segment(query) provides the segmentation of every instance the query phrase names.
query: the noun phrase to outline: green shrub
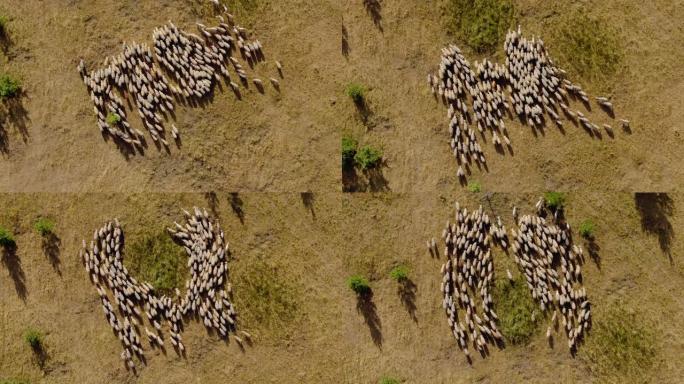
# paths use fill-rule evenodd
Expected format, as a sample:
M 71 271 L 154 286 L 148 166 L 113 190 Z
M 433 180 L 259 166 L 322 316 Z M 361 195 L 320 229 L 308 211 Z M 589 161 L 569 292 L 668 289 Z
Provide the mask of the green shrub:
M 379 383 L 382 384 L 400 384 L 400 381 L 394 378 L 390 377 L 383 377 L 380 381 Z
M 354 138 L 345 135 L 342 139 L 342 163 L 344 167 L 349 167 L 353 166 L 354 162 L 354 158 L 357 152 L 358 143 Z
M 467 187 L 470 192 L 476 193 L 481 192 L 482 188 L 480 183 L 475 181 L 470 181 L 472 182 L 469 182 Z
M 157 233 L 151 233 L 145 234 L 127 247 L 127 251 L 128 255 L 126 259 L 130 265 L 129 269 L 135 274 L 138 280 L 147 281 L 157 290 L 165 294 L 172 294 L 175 288 L 182 287 L 186 279 L 187 269 L 187 257 L 183 248 L 175 244 L 171 238 L 167 233 L 161 231 Z
M 548 207 L 554 210 L 561 209 L 565 202 L 565 194 L 558 192 L 545 192 L 544 197 L 547 207 Z
M 609 25 L 607 21 L 590 16 L 582 9 L 569 12 L 562 12 L 561 18 L 553 23 L 556 27 L 553 33 L 554 40 L 553 53 L 557 57 L 559 64 L 586 81 L 596 84 L 599 88 L 603 87 L 608 79 L 618 72 L 623 55 L 623 50 L 619 33 Z
M 592 220 L 591 219 L 587 219 L 581 223 L 579 228 L 579 232 L 582 237 L 586 239 L 590 239 L 594 237 L 594 234 L 596 227 Z
M 30 327 L 24 334 L 24 340 L 32 349 L 37 351 L 42 349 L 43 345 L 43 334 L 39 331 Z
M 15 97 L 19 94 L 21 90 L 21 86 L 20 81 L 16 79 L 9 76 L 10 75 L 4 75 L 0 76 L 0 98 L 5 99 Z
M 0 15 L 0 36 L 5 36 L 7 32 L 7 29 L 8 19 L 6 16 L 2 15 Z
M 653 366 L 658 350 L 656 346 L 657 342 L 653 327 L 645 324 L 642 318 L 634 312 L 628 312 L 622 305 L 610 304 L 600 316 L 595 316 L 591 333 L 587 339 L 584 347 L 580 349 L 580 357 L 587 362 L 591 371 L 599 377 L 621 379 L 632 379 L 623 381 L 636 382 L 650 382 L 648 372 Z M 624 380 L 610 380 L 610 382 L 619 382 Z
M 409 272 L 409 268 L 407 266 L 403 265 L 399 265 L 395 267 L 390 271 L 390 277 L 395 280 L 399 282 L 400 282 L 404 281 L 408 279 Z
M 507 341 L 513 344 L 522 344 L 528 342 L 537 329 L 537 319 L 533 320 L 532 316 L 537 306 L 534 301 L 524 280 L 520 277 L 512 282 L 504 279 L 497 281 L 494 291 L 494 301 L 501 331 Z
M 9 378 L 7 379 L 0 379 L 0 384 L 28 384 L 31 383 L 27 380 L 13 378 Z
M 356 293 L 360 295 L 365 294 L 371 292 L 371 288 L 367 280 L 361 276 L 357 275 L 354 275 L 349 278 L 347 282 L 349 287 Z
M 3 227 L 0 227 L 0 246 L 7 247 L 11 247 L 15 245 L 15 241 L 13 235 L 10 231 Z
M 369 146 L 365 146 L 356 153 L 354 158 L 357 165 L 363 170 L 371 169 L 376 167 L 380 165 L 382 158 L 382 151 L 378 149 L 373 148 Z
M 509 28 L 513 25 L 514 13 L 514 7 L 511 0 L 447 0 L 445 8 L 446 26 L 449 33 L 465 41 L 468 46 L 479 52 L 492 51 L 503 39 Z
M 116 113 L 112 112 L 110 112 L 106 117 L 106 121 L 108 125 L 112 126 L 118 124 L 121 120 L 121 116 Z
M 37 232 L 42 236 L 45 236 L 54 232 L 55 223 L 51 220 L 50 219 L 41 217 L 35 222 L 34 227 Z
M 357 104 L 363 104 L 365 101 L 365 88 L 363 85 L 356 83 L 350 83 L 347 87 L 345 91 L 348 96 Z

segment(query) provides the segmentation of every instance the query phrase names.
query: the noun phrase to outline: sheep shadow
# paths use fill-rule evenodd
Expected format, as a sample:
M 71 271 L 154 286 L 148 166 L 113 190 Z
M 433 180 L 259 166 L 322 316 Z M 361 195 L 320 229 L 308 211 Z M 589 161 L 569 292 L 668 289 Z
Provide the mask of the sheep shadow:
M 417 307 L 415 303 L 416 299 L 417 285 L 409 278 L 405 278 L 407 279 L 402 279 L 399 283 L 398 292 L 397 292 L 403 305 L 408 312 L 412 320 L 417 323 L 418 321 L 416 314 Z
M 208 192 L 204 193 L 204 197 L 211 212 L 213 217 L 218 217 L 218 207 L 219 203 L 218 198 L 216 192 L 210 191 L 212 192 Z
M 25 282 L 25 274 L 21 265 L 21 261 L 17 254 L 17 248 L 16 244 L 11 244 L 1 247 L 0 248 L 0 260 L 8 270 L 15 287 L 15 290 L 20 299 L 25 302 L 27 295 L 27 290 Z
M 369 329 L 371 337 L 374 343 L 378 348 L 382 347 L 383 340 L 381 320 L 380 320 L 375 303 L 373 301 L 373 291 L 368 291 L 368 292 L 357 295 L 357 311 L 363 315 L 365 322 Z
M 43 252 L 48 259 L 53 269 L 61 276 L 62 274 L 60 268 L 61 261 L 60 258 L 60 253 L 61 239 L 54 233 L 51 232 L 43 236 L 41 245 Z
M 669 218 L 674 214 L 674 206 L 673 201 L 667 193 L 636 193 L 634 198 L 637 209 L 641 217 L 641 225 L 644 232 L 657 236 L 661 250 L 668 258 L 670 264 L 675 264 L 671 252 L 671 244 L 674 237 L 674 230 Z

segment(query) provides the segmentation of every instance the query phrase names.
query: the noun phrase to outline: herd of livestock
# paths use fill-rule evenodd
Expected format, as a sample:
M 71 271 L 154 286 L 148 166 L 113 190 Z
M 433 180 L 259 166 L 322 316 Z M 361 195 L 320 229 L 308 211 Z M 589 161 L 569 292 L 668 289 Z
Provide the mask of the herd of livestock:
M 98 292 L 106 319 L 124 348 L 121 357 L 129 369 L 135 369 L 134 357 L 145 363 L 144 350 L 140 335 L 142 326 L 150 347 L 165 349 L 162 325 L 166 322 L 170 330 L 170 342 L 176 352 L 183 355 L 185 348 L 181 336 L 184 320 L 197 317 L 201 318 L 207 330 L 225 339 L 232 333 L 237 343 L 242 344 L 242 339 L 236 335 L 236 311 L 230 300 L 231 287 L 226 279 L 229 248 L 218 223 L 213 223 L 207 212 L 195 208 L 193 215 L 185 210 L 186 221 L 184 225 L 177 224 L 168 230 L 176 242 L 183 246 L 188 256 L 188 265 L 191 277 L 187 282 L 184 297 L 176 288 L 176 298 L 158 294 L 150 283 L 139 282 L 131 276 L 123 263 L 124 234 L 120 224 L 116 219 L 95 231 L 89 248 L 84 240 L 81 255 L 85 268 Z M 247 332 L 241 331 L 246 338 L 251 337 Z M 113 305 L 107 291 L 113 296 Z M 122 316 L 123 320 L 118 319 L 117 312 Z M 151 332 L 145 323 L 152 327 Z
M 433 93 L 439 96 L 448 107 L 450 146 L 459 165 L 457 175 L 462 181 L 466 176 L 466 170 L 473 161 L 479 166 L 486 166 L 486 160 L 474 128 L 484 137 L 487 130 L 492 133 L 492 142 L 499 151 L 506 146 L 511 147 L 511 140 L 504 122 L 505 115 L 514 115 L 534 129 L 542 129 L 545 124 L 545 115 L 562 128 L 561 112 L 573 122 L 580 125 L 594 137 L 601 137 L 601 128 L 590 120 L 579 110 L 573 111 L 569 105 L 571 100 L 579 100 L 588 106 L 590 99 L 583 89 L 566 78 L 566 72 L 554 65 L 541 39 L 525 39 L 519 29 L 508 33 L 504 45 L 506 57 L 505 65 L 493 64 L 486 59 L 481 63 L 475 63 L 475 71 L 457 46 L 451 45 L 442 49 L 442 56 L 437 75 L 429 74 L 427 79 Z M 596 97 L 597 103 L 610 117 L 614 117 L 613 105 L 607 97 Z M 629 131 L 629 121 L 624 119 L 618 120 L 624 130 Z M 613 128 L 605 123 L 603 127 L 608 135 L 613 136 Z
M 113 58 L 106 58 L 104 67 L 90 72 L 82 59 L 78 66 L 78 70 L 89 92 L 102 134 L 113 138 L 119 143 L 138 148 L 145 147 L 143 132 L 131 126 L 124 105 L 127 94 L 132 97 L 143 124 L 156 144 L 169 148 L 169 139 L 165 132 L 163 120 L 173 113 L 175 101 L 184 100 L 193 105 L 205 99 L 212 91 L 215 85 L 223 79 L 228 83 L 239 99 L 241 85 L 248 86 L 250 79 L 241 61 L 252 67 L 265 59 L 261 42 L 251 39 L 246 29 L 235 24 L 233 15 L 225 12 L 226 17 L 218 16 L 219 26 L 210 27 L 197 23 L 200 35 L 181 30 L 172 23 L 156 29 L 153 34 L 153 47 L 136 43 L 123 43 L 123 53 Z M 264 91 L 264 82 L 257 77 L 250 80 L 261 93 Z M 171 135 L 174 140 L 180 140 L 178 127 L 172 124 Z M 278 92 L 281 86 L 276 78 L 269 78 L 272 85 Z M 276 61 L 276 68 L 282 77 L 282 65 Z M 236 74 L 236 78 L 231 78 L 230 66 Z M 242 60 L 236 57 L 237 50 Z
M 581 266 L 583 259 L 582 249 L 572 243 L 570 225 L 558 218 L 555 224 L 547 221 L 545 204 L 541 200 L 537 204 L 538 214 L 518 217 L 516 207 L 512 213 L 519 229 L 511 229 L 510 241 L 499 216 L 494 224 L 481 207 L 470 213 L 456 202 L 455 222 L 448 222 L 442 233 L 442 238 L 445 242 L 444 253 L 446 260 L 441 269 L 442 277 L 441 289 L 443 296 L 443 304 L 452 333 L 469 361 L 471 357 L 468 349 L 469 343 L 484 357 L 489 353 L 488 344 L 502 347 L 504 343 L 503 336 L 497 326 L 498 316 L 494 310 L 491 287 L 494 282 L 494 267 L 491 250 L 494 244 L 505 250 L 511 250 L 516 263 L 524 276 L 532 297 L 539 305 L 542 313 L 550 313 L 552 324 L 547 328 L 546 337 L 552 342 L 553 330 L 558 328 L 561 320 L 571 353 L 575 353 L 585 333 L 591 326 L 591 306 L 582 283 Z M 439 256 L 435 238 L 426 245 L 433 256 Z M 508 278 L 513 282 L 513 275 L 507 271 Z M 478 315 L 477 302 L 481 308 Z M 463 313 L 459 320 L 459 312 Z

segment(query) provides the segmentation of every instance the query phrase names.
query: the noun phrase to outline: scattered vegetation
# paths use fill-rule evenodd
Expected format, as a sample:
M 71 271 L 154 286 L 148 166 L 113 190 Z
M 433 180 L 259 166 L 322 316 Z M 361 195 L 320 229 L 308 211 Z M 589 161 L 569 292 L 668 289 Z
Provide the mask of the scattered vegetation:
M 506 279 L 498 280 L 493 293 L 496 312 L 499 317 L 499 323 L 500 329 L 506 340 L 513 344 L 522 344 L 528 342 L 537 329 L 537 319 L 533 319 L 533 314 L 537 307 L 524 280 L 520 277 L 512 282 Z
M 365 103 L 365 92 L 366 90 L 364 86 L 358 83 L 350 83 L 346 88 L 345 92 L 355 103 L 360 105 Z
M 571 72 L 580 76 L 583 80 L 588 81 L 600 87 L 618 71 L 623 54 L 618 32 L 610 26 L 609 22 L 592 17 L 582 10 L 576 10 L 572 12 L 563 12 L 560 20 L 555 22 L 556 28 L 554 35 L 555 48 L 552 53 L 557 56 L 560 64 Z
M 34 227 L 37 232 L 42 236 L 46 236 L 54 232 L 55 225 L 54 221 L 51 220 L 47 218 L 41 217 L 35 222 Z
M 130 264 L 129 268 L 136 276 L 140 280 L 147 281 L 151 283 L 155 290 L 165 294 L 171 294 L 175 288 L 179 288 L 183 286 L 187 273 L 187 269 L 186 256 L 183 248 L 175 244 L 169 235 L 162 231 L 161 232 L 144 235 L 127 247 L 128 256 L 126 259 Z
M 262 331 L 267 331 L 277 335 L 287 333 L 290 329 L 290 325 L 298 319 L 299 295 L 298 285 L 290 280 L 283 278 L 281 272 L 275 267 L 262 260 L 258 260 L 247 263 L 244 270 L 239 269 L 232 273 L 236 292 L 235 303 L 240 312 L 240 322 L 249 328 L 257 328 Z
M 6 74 L 0 76 L 0 99 L 5 99 L 12 98 L 18 96 L 21 91 L 21 85 L 20 81 Z
M 8 19 L 6 16 L 2 15 L 0 15 L 0 36 L 6 36 L 7 32 L 7 29 Z
M 13 234 L 8 230 L 5 228 L 0 226 L 0 246 L 5 247 L 11 247 L 15 246 L 15 242 Z
M 467 186 L 468 190 L 473 193 L 476 193 L 481 192 L 482 188 L 480 183 L 476 181 L 470 181 Z
M 651 327 L 647 326 L 637 314 L 626 310 L 620 305 L 614 304 L 609 306 L 601 316 L 596 316 L 590 337 L 586 340 L 586 344 L 580 351 L 580 357 L 587 361 L 592 372 L 598 376 L 603 377 L 640 379 L 633 382 L 647 382 L 649 369 L 653 367 L 657 352 L 655 335 Z M 618 382 L 623 380 L 613 380 Z
M 579 228 L 579 232 L 582 237 L 586 239 L 590 239 L 594 237 L 594 235 L 596 227 L 592 220 L 590 219 L 586 219 L 588 220 L 585 220 L 581 223 Z
M 354 158 L 356 165 L 360 167 L 362 170 L 366 170 L 378 167 L 381 163 L 382 157 L 382 151 L 378 149 L 374 148 L 370 146 L 364 146 L 357 152 Z
M 118 124 L 121 120 L 121 116 L 116 113 L 112 112 L 110 112 L 106 117 L 106 121 L 108 125 L 112 126 Z
M 39 351 L 43 349 L 43 340 L 44 336 L 41 332 L 33 328 L 29 328 L 24 334 L 24 339 L 27 344 L 35 351 Z
M 511 0 L 448 0 L 445 5 L 446 25 L 448 32 L 458 38 L 465 41 L 471 48 L 479 52 L 492 51 L 502 42 L 508 29 L 513 25 L 514 17 L 514 7 Z
M 565 202 L 565 194 L 558 192 L 547 192 L 543 195 L 546 203 L 546 206 L 553 210 L 562 209 Z
M 379 384 L 400 384 L 400 381 L 394 378 L 390 377 L 383 377 L 379 382 Z
M 0 379 L 0 384 L 28 384 L 31 383 L 27 380 L 12 378 L 8 378 L 10 379 Z
M 410 272 L 408 267 L 404 265 L 399 265 L 395 267 L 390 271 L 390 277 L 398 282 L 402 282 L 407 280 Z
M 369 283 L 365 278 L 359 275 L 354 275 L 350 277 L 347 281 L 348 285 L 355 293 L 359 295 L 363 295 L 369 293 L 371 290 Z
M 350 136 L 343 136 L 342 141 L 342 163 L 343 167 L 348 168 L 354 166 L 354 159 L 357 152 L 358 142 Z

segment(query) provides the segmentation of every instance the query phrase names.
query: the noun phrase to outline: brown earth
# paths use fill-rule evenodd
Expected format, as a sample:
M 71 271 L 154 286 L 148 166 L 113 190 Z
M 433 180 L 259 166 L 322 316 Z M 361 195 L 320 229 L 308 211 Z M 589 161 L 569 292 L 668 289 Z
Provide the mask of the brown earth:
M 170 194 L 0 195 L 0 225 L 14 230 L 18 246 L 15 259 L 24 275 L 25 301 L 20 298 L 5 263 L 0 268 L 0 346 L 0 376 L 25 377 L 42 383 L 155 382 L 284 382 L 288 383 L 313 382 L 375 383 L 382 375 L 392 375 L 407 383 L 486 382 L 613 382 L 611 378 L 593 376 L 582 349 L 576 359 L 569 354 L 560 335 L 555 349 L 547 346 L 541 325 L 529 344 L 496 349 L 486 361 L 478 357 L 470 367 L 450 334 L 441 305 L 439 269 L 442 261 L 430 257 L 425 249 L 425 240 L 438 235 L 452 213 L 454 195 L 426 194 L 317 194 L 303 200 L 301 194 L 243 194 L 237 195 Z M 184 337 L 188 350 L 187 360 L 176 357 L 171 350 L 166 356 L 147 349 L 148 365 L 136 376 L 126 371 L 119 357 L 121 347 L 103 317 L 97 297 L 77 256 L 81 240 L 107 220 L 117 216 L 123 223 L 128 244 L 150 229 L 159 230 L 182 217 L 181 208 L 213 206 L 236 257 L 229 265 L 242 327 L 254 335 L 254 344 L 243 352 L 232 342 L 227 345 L 206 334 L 198 322 L 189 321 Z M 653 327 L 657 348 L 653 366 L 644 371 L 649 382 L 675 383 L 682 375 L 684 304 L 677 292 L 684 290 L 682 232 L 684 195 L 660 196 L 665 205 L 639 197 L 639 205 L 632 194 L 587 194 L 569 193 L 565 209 L 578 243 L 582 241 L 576 233 L 580 221 L 589 218 L 595 222 L 600 268 L 588 258 L 584 268 L 584 282 L 594 306 L 594 322 L 600 322 L 608 304 L 619 301 Z M 276 271 L 274 279 L 287 288 L 283 294 L 297 305 L 291 321 L 279 312 L 278 322 L 253 322 L 258 307 L 273 304 L 273 296 L 246 296 L 245 275 L 261 260 Z M 513 203 L 529 213 L 538 195 L 484 194 L 459 194 L 460 203 L 474 209 L 481 203 L 490 214 L 502 215 L 506 226 L 511 227 L 510 210 Z M 59 239 L 59 274 L 43 253 L 39 236 L 32 230 L 33 221 L 42 214 L 55 220 Z M 400 262 L 408 265 L 415 288 L 414 319 L 397 293 L 397 283 L 389 278 L 389 270 Z M 21 336 L 27 327 L 35 327 L 46 333 L 45 342 L 48 358 L 42 372 Z M 358 273 L 369 277 L 374 293 L 372 303 L 357 311 L 357 299 L 345 284 L 348 276 Z M 509 256 L 495 252 L 496 275 L 503 279 L 506 266 L 516 271 Z M 243 221 L 235 214 L 234 205 L 241 207 Z M 590 332 L 584 349 L 594 342 Z M 628 376 L 621 382 L 637 382 Z

